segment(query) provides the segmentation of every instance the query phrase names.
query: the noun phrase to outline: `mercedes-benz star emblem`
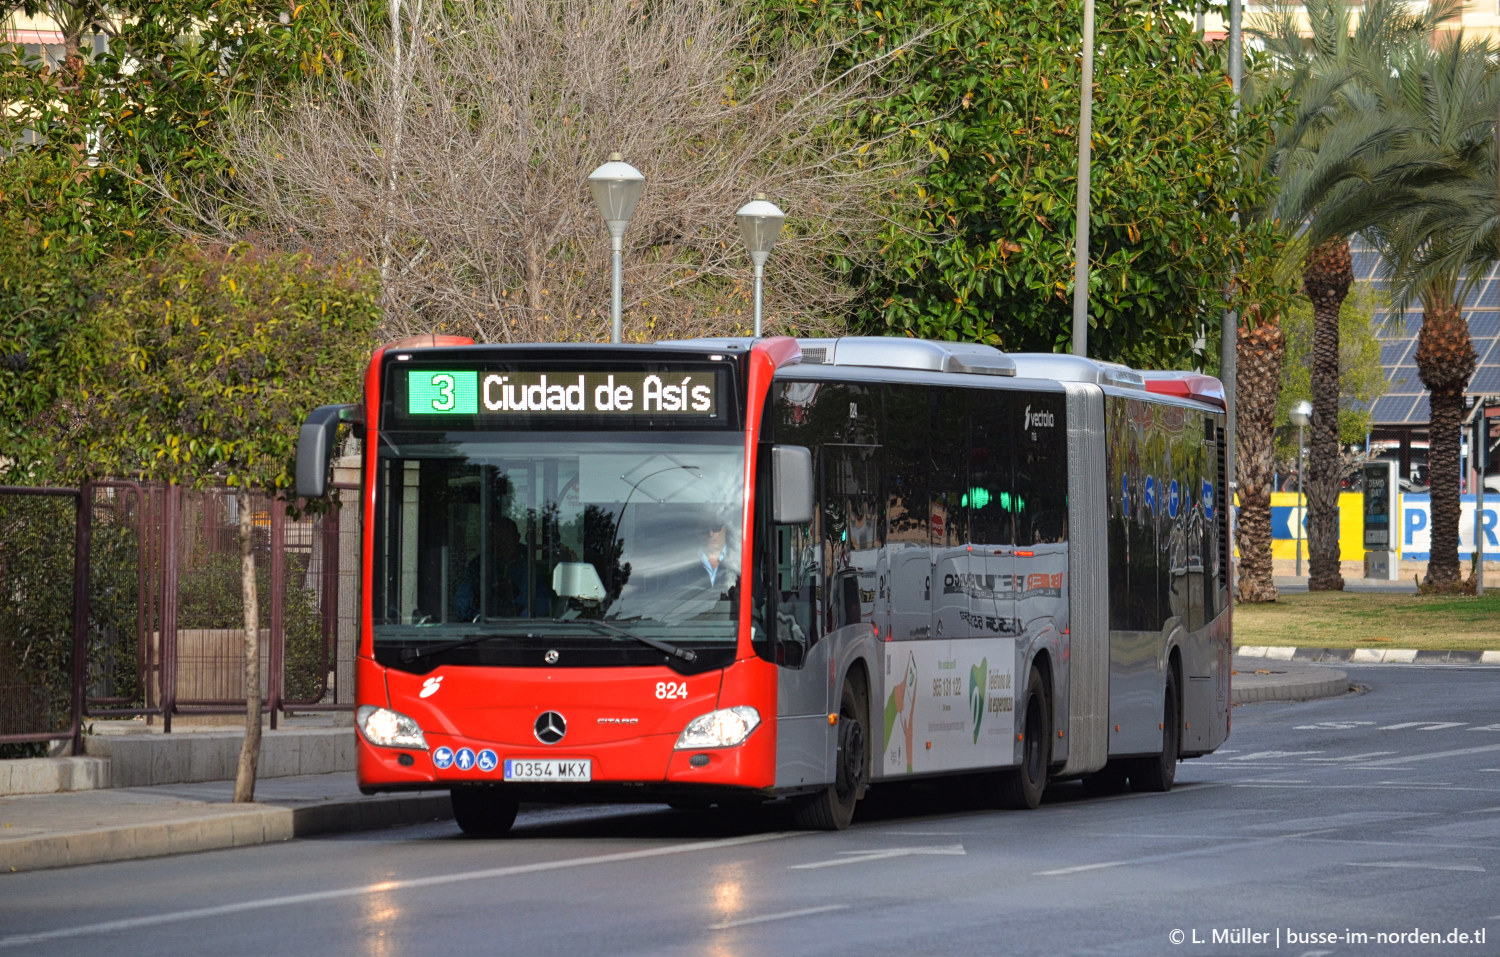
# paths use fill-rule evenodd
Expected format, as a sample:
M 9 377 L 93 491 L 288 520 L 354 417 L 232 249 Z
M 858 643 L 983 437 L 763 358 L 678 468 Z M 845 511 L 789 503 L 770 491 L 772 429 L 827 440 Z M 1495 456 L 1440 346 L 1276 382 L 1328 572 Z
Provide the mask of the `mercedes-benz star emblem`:
M 550 649 L 544 655 L 544 661 L 548 664 L 555 664 L 559 659 L 559 652 L 554 649 Z
M 534 734 L 540 742 L 550 745 L 558 743 L 566 734 L 566 720 L 561 714 L 554 711 L 549 711 L 541 714 L 536 720 L 534 727 Z

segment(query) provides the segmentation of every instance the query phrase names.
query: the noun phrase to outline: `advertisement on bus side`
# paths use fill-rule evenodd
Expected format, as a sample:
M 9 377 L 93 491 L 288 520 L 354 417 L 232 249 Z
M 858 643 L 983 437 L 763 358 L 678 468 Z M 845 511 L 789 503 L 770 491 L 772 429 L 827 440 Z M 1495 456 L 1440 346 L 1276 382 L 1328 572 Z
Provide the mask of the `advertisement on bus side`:
M 972 767 L 1010 764 L 1014 755 L 1015 701 L 1015 640 L 1011 638 L 892 642 L 885 646 L 885 688 L 883 769 L 887 775 L 955 770 Z

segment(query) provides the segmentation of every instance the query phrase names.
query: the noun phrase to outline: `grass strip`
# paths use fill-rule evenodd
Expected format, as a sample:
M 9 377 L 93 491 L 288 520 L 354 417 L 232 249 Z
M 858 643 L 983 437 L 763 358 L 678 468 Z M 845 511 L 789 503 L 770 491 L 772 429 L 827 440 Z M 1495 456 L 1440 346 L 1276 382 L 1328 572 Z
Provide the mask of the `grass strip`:
M 1233 612 L 1234 644 L 1238 646 L 1294 646 L 1308 648 L 1413 648 L 1419 650 L 1471 651 L 1500 649 L 1500 593 L 1490 592 L 1482 596 L 1424 596 L 1407 593 L 1361 592 L 1284 593 L 1276 603 L 1237 604 Z

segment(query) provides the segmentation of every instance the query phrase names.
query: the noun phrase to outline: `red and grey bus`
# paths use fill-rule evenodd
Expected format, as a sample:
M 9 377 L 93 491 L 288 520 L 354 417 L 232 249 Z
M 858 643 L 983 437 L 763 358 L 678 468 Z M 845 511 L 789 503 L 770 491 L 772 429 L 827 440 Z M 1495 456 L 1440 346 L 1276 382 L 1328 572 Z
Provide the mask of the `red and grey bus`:
M 354 422 L 362 438 L 362 608 L 356 675 L 357 777 L 363 792 L 449 788 L 458 826 L 476 835 L 507 832 L 521 802 L 649 801 L 691 806 L 786 800 L 801 826 L 843 829 L 869 787 L 932 776 L 973 775 L 1001 807 L 1035 808 L 1049 781 L 1079 779 L 1097 789 L 1170 789 L 1179 760 L 1213 752 L 1229 735 L 1230 614 L 1223 391 L 1216 379 L 1181 373 L 1146 373 L 1074 356 L 1006 354 L 987 346 L 890 338 L 696 340 L 645 345 L 483 345 L 432 336 L 381 348 L 368 368 L 363 404 L 316 409 L 299 435 L 298 494 L 323 495 L 338 422 Z

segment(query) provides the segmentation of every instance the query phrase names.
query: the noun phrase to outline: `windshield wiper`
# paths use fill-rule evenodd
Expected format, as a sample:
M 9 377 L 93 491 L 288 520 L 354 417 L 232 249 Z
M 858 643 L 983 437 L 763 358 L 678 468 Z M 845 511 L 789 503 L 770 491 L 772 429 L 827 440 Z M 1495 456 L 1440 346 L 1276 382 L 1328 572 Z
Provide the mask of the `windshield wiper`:
M 489 632 L 469 635 L 464 637 L 419 648 L 403 648 L 399 654 L 400 661 L 409 662 L 423 658 L 441 654 L 459 648 L 499 638 L 519 636 Z M 518 637 L 532 638 L 542 637 L 528 632 Z
M 420 648 L 406 648 L 401 650 L 399 657 L 401 661 L 408 662 L 445 653 L 463 647 L 499 638 L 518 637 L 532 639 L 549 637 L 529 630 L 519 635 L 509 635 L 491 632 L 470 635 Z M 694 661 L 697 656 L 694 651 L 677 647 L 665 642 L 637 634 L 613 624 L 595 619 L 560 619 L 553 619 L 553 624 L 581 624 L 593 627 L 598 630 L 630 639 L 687 662 Z
M 578 618 L 580 619 L 557 619 L 556 623 L 577 623 L 596 627 L 606 632 L 633 640 L 659 651 L 687 662 L 694 661 L 697 656 L 694 651 L 678 647 L 663 641 L 638 634 L 604 620 Z

